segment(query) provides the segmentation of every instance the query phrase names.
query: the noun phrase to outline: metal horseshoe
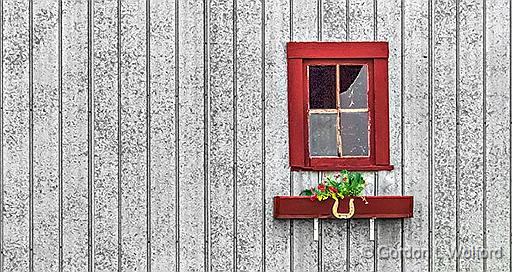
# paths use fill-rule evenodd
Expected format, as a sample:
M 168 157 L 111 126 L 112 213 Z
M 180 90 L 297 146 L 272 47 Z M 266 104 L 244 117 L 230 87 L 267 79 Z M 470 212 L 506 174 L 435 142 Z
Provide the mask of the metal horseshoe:
M 347 219 L 351 218 L 354 214 L 355 213 L 354 200 L 352 197 L 349 201 L 349 212 L 347 213 L 338 213 L 338 207 L 339 203 L 338 199 L 335 199 L 335 202 L 332 208 L 332 212 L 335 217 L 339 219 Z

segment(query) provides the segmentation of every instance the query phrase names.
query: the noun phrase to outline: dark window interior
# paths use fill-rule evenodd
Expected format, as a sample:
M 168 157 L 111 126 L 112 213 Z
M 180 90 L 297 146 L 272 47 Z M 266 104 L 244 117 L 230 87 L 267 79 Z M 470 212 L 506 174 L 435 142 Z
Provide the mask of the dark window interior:
M 309 93 L 310 109 L 336 109 L 336 97 L 337 93 L 336 86 L 336 66 L 309 66 Z

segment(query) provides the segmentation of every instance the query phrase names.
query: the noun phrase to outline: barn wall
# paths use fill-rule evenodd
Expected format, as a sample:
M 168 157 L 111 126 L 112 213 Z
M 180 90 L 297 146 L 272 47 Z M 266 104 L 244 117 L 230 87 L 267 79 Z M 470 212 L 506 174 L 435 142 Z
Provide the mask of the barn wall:
M 1 143 L 0 208 L 2 212 L 0 234 L 0 271 L 280 271 L 507 271 L 511 268 L 511 95 L 511 15 L 509 1 L 462 0 L 416 1 L 384 0 L 218 0 L 202 1 L 83 0 L 8 0 L 1 3 Z M 345 41 L 382 40 L 389 41 L 391 160 L 396 169 L 390 172 L 366 173 L 369 195 L 415 195 L 415 214 L 413 219 L 377 221 L 375 242 L 369 240 L 368 220 L 320 221 L 320 241 L 314 241 L 312 220 L 279 221 L 272 218 L 272 196 L 295 194 L 330 173 L 320 172 L 291 172 L 288 167 L 287 96 L 285 45 L 287 41 Z M 449 257 L 455 248 L 501 250 L 494 258 Z

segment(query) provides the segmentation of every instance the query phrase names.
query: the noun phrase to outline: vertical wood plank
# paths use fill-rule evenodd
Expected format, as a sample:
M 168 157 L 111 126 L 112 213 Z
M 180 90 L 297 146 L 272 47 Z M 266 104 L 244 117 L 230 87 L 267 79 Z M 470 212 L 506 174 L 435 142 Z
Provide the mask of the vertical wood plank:
M 3 85 L 3 126 L 2 130 L 3 138 L 3 163 L 2 168 L 3 192 L 3 267 L 3 271 L 29 271 L 29 9 L 28 1 L 9 1 L 3 3 L 3 53 Z
M 375 241 L 370 241 L 370 236 L 369 219 L 349 219 L 348 223 L 349 227 L 348 252 L 348 271 L 374 271 Z M 367 185 L 363 194 L 368 196 L 374 195 L 375 185 L 375 172 L 364 172 L 363 175 Z
M 209 141 L 210 213 L 210 245 L 211 271 L 234 270 L 236 261 L 235 236 L 235 227 L 236 221 L 234 203 L 236 199 L 234 186 L 236 185 L 234 170 L 235 156 L 234 129 L 234 61 L 234 5 L 232 0 L 212 0 L 209 4 L 210 15 L 209 20 L 209 95 L 210 99 L 209 104 L 210 113 L 209 118 Z M 247 101 L 241 100 L 241 105 L 246 105 Z M 260 184 L 261 179 L 255 183 Z M 255 219 L 259 217 L 252 215 Z
M 59 42 L 58 31 L 58 1 L 53 0 L 37 1 L 33 3 L 33 125 L 33 183 L 33 265 L 33 269 L 39 271 L 56 271 L 59 267 L 59 93 L 58 46 Z
M 319 14 L 317 1 L 292 0 L 292 6 L 291 14 L 292 40 L 295 41 L 311 41 L 318 40 L 320 35 L 319 31 L 318 20 Z
M 93 35 L 92 39 L 93 63 L 93 162 L 94 175 L 93 186 L 93 264 L 95 271 L 110 271 L 119 269 L 118 257 L 119 229 L 118 217 L 119 181 L 119 130 L 119 97 L 120 93 L 118 81 L 118 11 L 117 1 L 94 1 L 93 6 Z
M 309 219 L 310 220 L 292 220 L 292 229 L 293 237 L 292 235 L 293 261 L 293 271 L 319 271 L 321 263 L 319 248 L 319 241 L 314 241 L 314 221 Z M 291 195 L 299 195 L 302 190 L 315 186 L 319 183 L 319 173 L 311 171 L 303 171 L 299 172 L 292 172 L 293 191 Z M 322 226 L 325 220 L 322 220 L 320 223 Z
M 236 5 L 236 108 L 236 151 L 237 171 L 236 175 L 237 209 L 237 269 L 241 271 L 262 271 L 262 249 L 263 231 L 260 217 L 254 215 L 261 215 L 263 203 L 260 197 L 248 198 L 246 196 L 262 196 L 262 131 L 262 70 L 261 59 L 262 45 L 262 2 L 249 0 L 237 0 Z
M 402 139 L 401 135 L 402 127 L 402 102 L 401 92 L 402 88 L 401 75 L 402 70 L 401 53 L 401 28 L 402 22 L 401 18 L 402 12 L 400 0 L 383 0 L 376 2 L 376 18 L 377 22 L 376 31 L 376 40 L 387 40 L 389 44 L 388 76 L 389 80 L 389 103 L 390 147 L 390 161 L 394 168 L 392 171 L 378 171 L 377 181 L 376 195 L 402 195 Z M 392 255 L 388 253 L 393 251 L 398 252 L 402 247 L 402 220 L 376 220 L 376 250 L 375 254 L 376 266 L 377 271 L 401 271 L 401 255 Z
M 374 27 L 375 23 L 374 18 L 374 0 L 349 0 L 348 5 L 348 39 L 352 41 L 374 41 Z
M 432 68 L 433 84 L 433 105 L 434 109 L 432 113 L 433 124 L 433 146 L 432 155 L 434 159 L 433 164 L 432 187 L 431 195 L 433 203 L 431 215 L 433 223 L 433 247 L 435 248 L 433 256 L 433 271 L 456 271 L 456 258 L 450 255 L 456 248 L 456 225 L 458 221 L 456 209 L 457 201 L 458 178 L 453 176 L 457 173 L 456 151 L 457 145 L 456 102 L 456 71 L 457 67 L 456 54 L 456 4 L 454 0 L 435 1 L 433 12 L 433 64 Z
M 349 258 L 348 245 L 348 220 L 323 220 L 321 224 L 321 270 L 326 272 L 333 271 L 347 271 L 347 265 Z M 346 40 L 348 27 L 347 22 L 347 4 L 346 0 L 340 1 L 335 1 L 327 0 L 322 2 L 322 40 L 327 41 L 342 41 Z M 322 173 L 323 176 L 333 173 Z
M 209 85 L 210 98 L 209 105 L 210 112 L 209 119 L 209 136 L 210 200 L 210 243 L 211 253 L 211 270 L 234 270 L 236 254 L 234 247 L 234 233 L 236 221 L 234 210 L 234 202 L 236 198 L 234 194 L 234 165 L 235 159 L 234 144 L 234 77 L 233 73 L 234 53 L 233 1 L 215 0 L 209 3 L 210 14 L 209 19 Z
M 122 270 L 146 270 L 147 266 L 147 206 L 147 137 L 146 68 L 146 4 L 144 0 L 136 1 L 122 1 L 120 12 L 120 50 L 121 72 L 120 87 L 121 93 L 120 110 L 121 148 L 120 152 L 121 176 L 120 190 L 121 198 L 121 216 L 120 220 L 121 228 L 121 244 L 122 252 L 120 265 Z
M 88 8 L 87 1 L 64 0 L 62 4 L 62 95 L 62 211 L 62 242 L 63 246 L 62 267 L 63 271 L 86 271 L 88 266 L 88 154 L 88 125 L 88 99 L 89 95 L 88 84 Z
M 404 86 L 402 99 L 404 103 L 402 112 L 404 120 L 403 127 L 403 164 L 404 195 L 414 195 L 414 218 L 404 220 L 404 249 L 416 249 L 425 250 L 429 249 L 429 178 L 429 72 L 429 9 L 428 2 L 422 2 L 404 1 L 403 58 L 404 71 L 403 78 Z M 429 255 L 418 258 L 403 258 L 403 271 L 429 271 Z
M 313 220 L 291 220 L 291 247 L 292 261 L 291 266 L 294 271 L 319 271 L 321 262 L 319 252 L 320 241 L 314 241 L 313 237 L 314 227 Z M 291 10 L 291 40 L 296 41 L 311 41 L 318 40 L 320 36 L 318 24 L 320 15 L 317 1 L 313 1 L 293 0 Z M 298 195 L 304 189 L 317 185 L 319 173 L 311 171 L 291 171 L 291 177 L 292 187 L 291 195 Z M 324 221 L 319 221 L 320 227 Z
M 322 240 L 321 253 L 322 271 L 330 271 L 334 272 L 341 271 L 349 271 L 349 262 L 350 258 L 349 245 L 350 237 L 353 237 L 349 231 L 349 220 L 343 220 L 333 219 L 331 220 L 322 220 L 322 231 L 321 242 Z M 336 174 L 336 172 L 321 172 L 319 177 L 323 180 L 327 176 Z M 321 180 L 317 181 L 321 183 Z
M 483 129 L 483 72 L 483 0 L 465 0 L 460 2 L 459 11 L 459 90 L 459 149 L 459 225 L 459 250 L 471 248 L 483 248 L 483 208 L 483 175 L 483 144 L 484 140 Z M 483 258 L 460 258 L 460 271 L 483 271 Z
M 321 12 L 322 16 L 322 40 L 329 41 L 341 41 L 346 40 L 348 27 L 347 22 L 347 0 L 322 0 L 322 8 Z
M 209 113 L 208 117 L 209 123 L 208 129 L 209 133 L 209 153 L 208 158 L 210 187 L 209 208 L 210 227 L 209 231 L 210 243 L 209 256 L 212 270 L 231 270 L 235 268 L 236 258 L 235 225 L 237 221 L 235 214 L 235 194 L 234 165 L 235 161 L 234 124 L 235 117 L 234 112 L 234 64 L 234 24 L 233 20 L 234 6 L 233 1 L 209 1 L 208 33 L 209 45 L 208 70 L 209 76 L 208 80 L 209 84 Z
M 484 270 L 493 271 L 504 271 L 510 269 L 510 249 L 511 243 L 510 230 L 510 158 L 510 130 L 510 47 L 510 1 L 494 1 L 485 5 L 485 31 L 486 35 L 485 46 L 485 121 L 485 144 L 484 148 L 485 152 L 485 188 L 484 209 L 485 227 L 484 246 L 489 250 L 501 250 L 500 257 L 489 257 L 484 262 Z
M 265 138 L 264 142 L 265 150 L 265 156 L 264 167 L 265 175 L 263 180 L 265 189 L 264 223 L 265 227 L 264 236 L 264 271 L 289 271 L 291 266 L 290 261 L 290 222 L 286 220 L 276 220 L 272 218 L 273 200 L 274 195 L 288 195 L 290 191 L 290 180 L 288 162 L 288 133 L 287 100 L 286 53 L 286 44 L 290 39 L 290 2 L 279 0 L 266 0 L 264 8 L 265 27 L 264 68 L 264 82 Z
M 175 201 L 177 193 L 175 189 L 176 184 L 175 159 L 177 155 L 175 143 L 176 135 L 175 127 L 176 121 L 175 110 L 177 106 L 175 102 L 176 88 L 176 75 L 175 70 L 176 52 L 175 43 L 176 37 L 175 20 L 175 1 L 169 1 L 159 0 L 150 2 L 150 26 L 150 95 L 151 122 L 150 129 L 150 157 L 151 167 L 150 171 L 151 191 L 151 209 L 150 213 L 151 219 L 151 271 L 173 271 L 176 267 L 176 246 L 175 239 L 176 225 L 175 216 L 176 212 Z
M 349 235 L 350 235 L 348 247 L 349 263 L 349 271 L 370 271 L 374 270 L 374 251 L 375 241 L 369 241 L 369 220 L 351 219 L 349 222 Z M 348 34 L 349 40 L 361 41 L 362 40 L 374 41 L 374 27 L 375 23 L 374 4 L 374 0 L 350 0 L 348 14 Z M 367 172 L 363 175 L 367 183 L 365 191 L 365 195 L 375 195 L 375 172 Z
M 203 3 L 189 0 L 179 0 L 179 28 L 178 32 L 179 46 L 179 129 L 179 199 L 179 258 L 181 271 L 196 271 L 205 269 L 204 264 L 204 206 L 204 194 L 203 185 L 193 183 L 204 179 L 204 102 L 203 96 L 204 92 L 203 85 L 204 53 L 202 41 L 204 40 L 203 34 Z

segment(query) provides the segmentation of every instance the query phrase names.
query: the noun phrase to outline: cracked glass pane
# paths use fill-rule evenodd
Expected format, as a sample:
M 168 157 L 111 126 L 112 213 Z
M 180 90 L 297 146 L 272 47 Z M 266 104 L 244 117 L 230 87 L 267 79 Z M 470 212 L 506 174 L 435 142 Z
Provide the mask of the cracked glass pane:
M 340 65 L 340 91 L 341 109 L 350 109 L 367 108 L 368 93 L 368 77 L 367 66 L 363 65 Z
M 309 97 L 310 109 L 336 109 L 336 66 L 309 66 Z
M 309 144 L 310 156 L 338 156 L 337 145 L 337 137 L 336 126 L 337 118 L 336 113 L 329 114 L 325 113 L 319 114 L 311 114 L 309 120 Z

